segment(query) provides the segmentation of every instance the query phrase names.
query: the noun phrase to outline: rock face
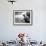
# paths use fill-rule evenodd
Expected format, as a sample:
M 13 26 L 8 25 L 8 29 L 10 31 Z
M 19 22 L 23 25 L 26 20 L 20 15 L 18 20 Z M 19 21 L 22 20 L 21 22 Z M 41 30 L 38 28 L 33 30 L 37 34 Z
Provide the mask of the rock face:
M 46 44 L 42 45 L 45 46 L 46 46 Z

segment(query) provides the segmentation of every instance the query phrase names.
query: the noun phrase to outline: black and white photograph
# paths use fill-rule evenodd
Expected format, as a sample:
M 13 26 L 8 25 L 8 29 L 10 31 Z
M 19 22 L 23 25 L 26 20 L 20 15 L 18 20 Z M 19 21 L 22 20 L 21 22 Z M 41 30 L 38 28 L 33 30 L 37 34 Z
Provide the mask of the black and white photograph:
M 32 10 L 14 10 L 13 13 L 13 24 L 31 24 L 31 22 Z

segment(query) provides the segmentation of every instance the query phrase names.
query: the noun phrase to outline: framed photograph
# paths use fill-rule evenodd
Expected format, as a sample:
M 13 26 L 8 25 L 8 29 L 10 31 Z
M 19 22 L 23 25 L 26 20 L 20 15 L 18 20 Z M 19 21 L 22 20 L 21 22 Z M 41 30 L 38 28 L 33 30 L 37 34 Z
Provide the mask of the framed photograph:
M 13 10 L 13 24 L 16 25 L 30 25 L 28 24 L 32 25 L 32 10 Z

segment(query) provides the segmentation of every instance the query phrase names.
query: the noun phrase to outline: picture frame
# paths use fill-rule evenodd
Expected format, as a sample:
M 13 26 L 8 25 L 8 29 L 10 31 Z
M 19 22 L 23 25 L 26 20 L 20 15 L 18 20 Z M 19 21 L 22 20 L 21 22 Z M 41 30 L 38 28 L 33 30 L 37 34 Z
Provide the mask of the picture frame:
M 32 25 L 33 23 L 33 11 L 31 10 L 13 10 L 13 25 Z

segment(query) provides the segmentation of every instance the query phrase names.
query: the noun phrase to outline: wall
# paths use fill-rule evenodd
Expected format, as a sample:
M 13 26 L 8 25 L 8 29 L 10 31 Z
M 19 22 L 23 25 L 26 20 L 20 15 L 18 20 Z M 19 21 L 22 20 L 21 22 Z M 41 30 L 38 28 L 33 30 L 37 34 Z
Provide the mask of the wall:
M 15 40 L 15 38 L 16 38 L 18 33 L 21 32 L 25 32 L 29 34 L 31 34 L 31 38 L 34 40 L 41 41 L 39 40 L 44 40 L 42 41 L 46 40 L 46 0 L 17 0 L 16 4 L 15 2 L 13 6 L 10 2 L 9 2 L 6 0 L 0 0 L 0 40 L 12 40 L 10 39 Z M 33 11 L 33 25 L 31 26 L 14 26 L 13 23 L 13 10 L 14 10 L 18 9 L 16 10 L 21 9 L 19 10 L 24 9 L 29 9 L 27 10 L 32 9 Z

